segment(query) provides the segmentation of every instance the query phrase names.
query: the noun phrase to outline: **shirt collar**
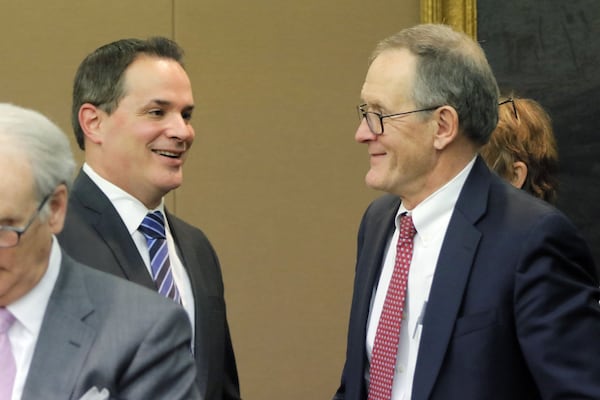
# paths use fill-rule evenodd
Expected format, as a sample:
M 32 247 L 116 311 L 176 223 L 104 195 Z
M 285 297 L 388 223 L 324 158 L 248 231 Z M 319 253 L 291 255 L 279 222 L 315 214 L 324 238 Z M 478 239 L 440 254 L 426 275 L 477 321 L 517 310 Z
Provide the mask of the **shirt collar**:
M 127 228 L 129 233 L 132 234 L 137 231 L 145 216 L 149 212 L 158 210 L 165 214 L 164 207 L 164 199 L 161 199 L 161 203 L 153 210 L 148 210 L 145 205 L 133 196 L 99 175 L 93 169 L 89 164 L 84 163 L 83 170 L 108 198 L 114 206 Z
M 402 214 L 409 213 L 412 217 L 413 223 L 420 237 L 426 241 L 432 238 L 437 234 L 444 233 L 463 186 L 474 164 L 476 157 L 474 157 L 456 176 L 421 202 L 413 209 L 409 211 L 401 204 L 398 210 L 395 222 L 397 230 L 399 227 L 399 218 Z
M 61 250 L 58 244 L 57 238 L 53 236 L 48 266 L 44 274 L 38 283 L 26 294 L 11 304 L 7 306 L 10 312 L 15 316 L 16 320 L 24 326 L 26 330 L 35 336 L 39 333 L 49 299 L 57 280 L 60 270 L 60 266 L 62 258 Z

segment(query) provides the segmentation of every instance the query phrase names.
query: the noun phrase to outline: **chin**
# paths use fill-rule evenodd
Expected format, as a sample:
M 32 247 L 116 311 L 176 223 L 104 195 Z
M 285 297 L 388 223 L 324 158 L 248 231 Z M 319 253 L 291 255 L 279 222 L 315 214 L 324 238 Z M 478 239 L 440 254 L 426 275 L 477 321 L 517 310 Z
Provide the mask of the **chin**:
M 177 181 L 179 182 L 174 182 L 170 184 L 165 186 L 167 190 L 167 192 L 170 191 L 174 190 L 180 187 L 182 183 L 182 181 Z
M 366 175 L 365 180 L 365 182 L 368 187 L 375 190 L 385 190 L 385 186 L 382 181 L 382 180 L 375 176 L 370 172 Z
M 158 186 L 167 190 L 172 190 L 178 188 L 183 182 L 183 175 L 181 170 L 177 171 L 170 171 L 169 173 L 156 176 L 157 179 L 155 181 Z
M 171 191 L 176 189 L 180 187 L 183 181 L 179 180 L 171 180 L 169 181 L 157 182 L 156 187 L 166 195 L 167 194 Z

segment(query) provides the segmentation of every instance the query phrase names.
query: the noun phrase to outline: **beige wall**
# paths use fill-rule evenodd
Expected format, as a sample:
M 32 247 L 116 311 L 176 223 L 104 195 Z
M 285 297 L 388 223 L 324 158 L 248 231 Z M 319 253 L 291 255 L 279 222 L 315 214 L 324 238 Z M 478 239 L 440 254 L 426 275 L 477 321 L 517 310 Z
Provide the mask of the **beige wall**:
M 186 183 L 168 201 L 177 214 L 205 230 L 220 255 L 225 280 L 229 317 L 237 357 L 243 397 L 247 400 L 293 399 L 300 400 L 330 398 L 338 383 L 344 356 L 346 328 L 354 269 L 355 235 L 364 207 L 378 194 L 365 188 L 363 178 L 367 168 L 366 150 L 352 141 L 357 122 L 355 110 L 369 54 L 377 40 L 419 21 L 419 0 L 384 0 L 370 3 L 354 0 L 331 2 L 320 0 L 289 1 L 263 0 L 230 2 L 206 0 L 115 0 L 57 1 L 32 1 L 4 2 L 0 20 L 1 35 L 0 99 L 40 110 L 71 134 L 69 120 L 71 81 L 77 65 L 85 55 L 99 45 L 123 37 L 145 37 L 158 34 L 175 38 L 186 50 L 186 64 L 193 83 L 197 108 L 193 122 L 198 135 L 186 168 Z

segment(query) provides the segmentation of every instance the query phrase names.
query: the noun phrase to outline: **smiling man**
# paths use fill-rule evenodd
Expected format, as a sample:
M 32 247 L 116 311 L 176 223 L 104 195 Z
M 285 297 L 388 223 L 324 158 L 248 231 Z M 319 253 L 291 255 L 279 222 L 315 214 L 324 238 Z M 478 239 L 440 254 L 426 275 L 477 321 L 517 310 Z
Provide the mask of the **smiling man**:
M 175 303 L 150 290 L 78 263 L 63 252 L 55 236 L 63 227 L 75 163 L 67 137 L 55 124 L 37 112 L 2 102 L 0 111 L 0 400 L 77 399 L 177 399 L 181 400 L 202 399 L 195 385 L 196 373 L 189 346 L 191 331 L 186 313 Z
M 350 314 L 346 360 L 335 400 L 473 400 L 600 399 L 600 315 L 598 281 L 590 251 L 570 221 L 555 208 L 511 186 L 489 170 L 477 152 L 488 140 L 498 120 L 498 86 L 481 47 L 468 36 L 443 25 L 420 25 L 404 30 L 380 42 L 374 51 L 361 92 L 360 121 L 354 140 L 363 145 L 370 161 L 366 178 L 367 186 L 387 193 L 368 206 L 359 228 L 353 299 Z
M 97 268 L 151 288 L 181 304 L 188 313 L 195 336 L 191 345 L 195 355 L 198 372 L 198 385 L 207 400 L 240 399 L 236 365 L 226 315 L 222 277 L 218 259 L 209 241 L 201 231 L 170 214 L 165 208 L 163 199 L 165 195 L 182 184 L 184 163 L 194 139 L 194 131 L 191 120 L 194 103 L 190 81 L 182 63 L 183 52 L 177 44 L 167 38 L 157 37 L 146 40 L 124 39 L 100 47 L 85 58 L 76 74 L 73 91 L 72 122 L 78 144 L 85 152 L 85 163 L 74 183 L 64 230 L 58 238 L 66 251 L 76 259 Z

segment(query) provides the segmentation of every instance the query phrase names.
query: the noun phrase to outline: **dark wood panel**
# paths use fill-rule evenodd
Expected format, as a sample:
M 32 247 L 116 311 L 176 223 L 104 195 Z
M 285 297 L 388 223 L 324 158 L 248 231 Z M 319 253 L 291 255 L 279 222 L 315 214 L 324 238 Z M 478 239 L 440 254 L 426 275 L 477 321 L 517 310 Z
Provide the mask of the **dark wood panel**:
M 560 155 L 560 185 L 558 207 L 571 217 L 586 238 L 595 256 L 597 268 L 600 268 L 600 0 L 510 0 L 504 1 L 478 0 L 478 38 L 487 54 L 503 92 L 514 91 L 518 96 L 534 98 L 546 108 L 552 117 Z

